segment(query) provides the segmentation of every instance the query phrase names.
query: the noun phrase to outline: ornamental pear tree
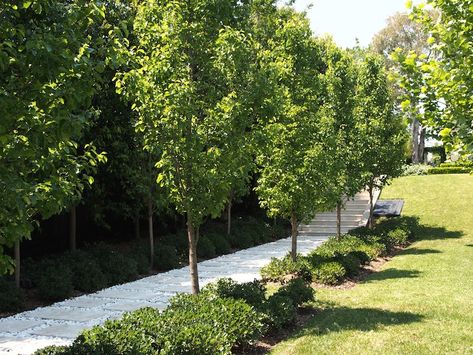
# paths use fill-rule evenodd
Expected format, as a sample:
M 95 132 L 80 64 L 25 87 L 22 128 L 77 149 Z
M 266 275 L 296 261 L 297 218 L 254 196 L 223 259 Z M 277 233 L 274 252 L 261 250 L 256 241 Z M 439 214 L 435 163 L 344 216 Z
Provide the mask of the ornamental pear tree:
M 199 227 L 208 216 L 219 217 L 227 201 L 232 187 L 228 172 L 235 167 L 241 158 L 233 143 L 242 140 L 249 134 L 255 115 L 253 102 L 257 99 L 254 87 L 258 77 L 255 73 L 258 68 L 257 54 L 248 31 L 251 7 L 247 2 L 199 0 L 181 1 L 148 0 L 139 5 L 134 27 L 137 44 L 124 51 L 132 69 L 117 78 L 117 89 L 129 99 L 138 115 L 137 131 L 143 134 L 146 150 L 159 148 L 161 154 L 155 165 L 159 171 L 156 182 L 166 190 L 170 201 L 178 211 L 186 216 L 189 248 L 189 262 L 193 293 L 199 293 L 196 246 L 199 238 Z
M 88 34 L 94 23 L 103 23 L 104 9 L 89 1 L 53 1 L 39 0 L 34 2 L 28 1 L 4 2 L 0 4 L 0 112 L 1 118 L 0 126 L 0 275 L 12 270 L 12 261 L 5 254 L 5 248 L 11 247 L 18 241 L 29 236 L 37 222 L 61 211 L 80 195 L 86 185 L 93 182 L 92 174 L 98 162 L 104 161 L 105 156 L 98 153 L 92 144 L 78 145 L 84 125 L 94 113 L 91 107 L 91 99 L 95 91 L 99 73 L 104 64 L 95 60 L 94 53 L 100 52 L 104 38 L 93 38 Z
M 326 40 L 324 44 L 326 48 L 327 69 L 324 75 L 324 85 L 326 92 L 326 99 L 321 109 L 321 114 L 327 117 L 328 121 L 333 123 L 333 137 L 335 141 L 334 158 L 336 166 L 336 175 L 332 180 L 333 187 L 338 190 L 337 213 L 337 235 L 341 236 L 341 210 L 345 202 L 364 188 L 361 163 L 359 154 L 362 142 L 358 130 L 357 117 L 355 113 L 356 101 L 356 70 L 353 56 L 350 52 L 337 48 L 331 40 Z
M 270 216 L 279 216 L 290 220 L 292 241 L 291 254 L 295 261 L 297 254 L 297 243 L 299 222 L 311 220 L 316 212 L 335 205 L 337 196 L 332 190 L 333 164 L 331 152 L 335 142 L 332 137 L 331 124 L 319 111 L 322 102 L 323 82 L 321 74 L 325 68 L 322 46 L 313 37 L 307 18 L 289 8 L 282 8 L 270 14 L 270 20 L 266 23 L 267 49 L 274 57 L 277 65 L 281 97 L 277 100 L 282 102 L 275 116 L 261 124 L 261 139 L 257 158 L 259 176 L 256 189 L 262 207 L 266 208 Z
M 390 93 L 383 59 L 377 55 L 369 53 L 365 53 L 359 65 L 358 71 L 357 104 L 356 113 L 359 117 L 359 132 L 363 142 L 360 158 L 363 163 L 364 178 L 370 195 L 370 212 L 369 227 L 373 228 L 373 198 L 375 190 L 383 187 L 393 178 L 401 173 L 403 161 L 403 149 L 406 138 L 406 125 L 400 116 L 394 109 L 394 104 Z

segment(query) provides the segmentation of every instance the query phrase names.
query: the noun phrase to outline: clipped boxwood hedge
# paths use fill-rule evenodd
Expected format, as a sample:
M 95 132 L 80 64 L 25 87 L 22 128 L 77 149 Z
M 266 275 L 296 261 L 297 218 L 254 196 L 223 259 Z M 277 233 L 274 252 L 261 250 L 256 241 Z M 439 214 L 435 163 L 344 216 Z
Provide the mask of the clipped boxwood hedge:
M 467 174 L 471 173 L 473 169 L 470 167 L 454 166 L 451 166 L 447 167 L 436 167 L 428 170 L 427 173 L 430 174 Z

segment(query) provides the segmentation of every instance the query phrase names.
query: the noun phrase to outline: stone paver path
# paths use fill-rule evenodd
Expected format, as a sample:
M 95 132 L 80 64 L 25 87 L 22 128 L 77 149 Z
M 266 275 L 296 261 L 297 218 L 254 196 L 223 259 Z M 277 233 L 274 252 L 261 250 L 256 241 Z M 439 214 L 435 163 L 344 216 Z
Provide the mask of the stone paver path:
M 42 307 L 0 320 L 0 354 L 29 354 L 40 348 L 50 345 L 69 345 L 82 330 L 104 322 L 108 319 L 117 319 L 125 312 L 148 306 L 164 310 L 170 297 L 179 292 L 191 292 L 188 267 L 184 267 L 141 279 L 133 282 L 115 286 L 90 294 L 59 302 L 47 307 Z M 201 286 L 222 277 L 230 277 L 239 282 L 245 282 L 260 278 L 259 272 L 261 268 L 269 262 L 272 257 L 282 257 L 287 254 L 291 247 L 290 237 L 205 261 L 199 263 L 198 268 Z M 330 234 L 325 231 L 316 235 L 300 235 L 298 243 L 298 251 L 305 254 L 316 248 L 326 240 Z M 366 209 L 366 204 L 356 204 L 357 214 L 361 216 Z M 353 207 L 347 213 L 353 214 Z

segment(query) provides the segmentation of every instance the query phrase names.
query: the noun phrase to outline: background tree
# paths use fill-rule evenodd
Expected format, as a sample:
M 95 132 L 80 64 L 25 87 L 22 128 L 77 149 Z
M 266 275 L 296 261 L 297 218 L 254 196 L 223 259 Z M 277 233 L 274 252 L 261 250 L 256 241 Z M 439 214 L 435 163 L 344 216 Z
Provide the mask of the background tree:
M 129 55 L 135 62 L 136 67 L 117 81 L 118 90 L 125 84 L 124 93 L 132 102 L 139 116 L 136 129 L 144 135 L 146 149 L 157 147 L 163 152 L 156 166 L 160 172 L 157 177 L 157 183 L 165 188 L 171 201 L 179 212 L 186 215 L 189 247 L 189 260 L 193 294 L 199 291 L 196 248 L 199 236 L 199 227 L 207 216 L 219 216 L 229 196 L 231 185 L 227 173 L 235 164 L 236 155 L 231 151 L 234 147 L 230 143 L 247 134 L 253 118 L 252 109 L 254 78 L 253 72 L 257 66 L 255 52 L 245 30 L 250 12 L 249 4 L 230 1 L 191 0 L 185 3 L 178 1 L 147 1 L 139 7 L 134 29 L 138 40 L 138 46 L 130 48 Z
M 2 117 L 0 124 L 0 211 L 0 274 L 11 269 L 11 261 L 4 253 L 4 248 L 12 246 L 14 242 L 29 236 L 36 222 L 60 211 L 76 196 L 80 195 L 86 184 L 93 182 L 91 175 L 98 161 L 105 159 L 89 144 L 79 146 L 77 142 L 87 121 L 94 113 L 90 105 L 101 64 L 93 59 L 92 52 L 100 52 L 101 40 L 93 41 L 89 33 L 92 24 L 103 19 L 103 9 L 88 1 L 60 1 L 52 2 L 44 0 L 35 2 L 27 1 L 1 3 L 0 8 L 2 20 L 0 24 L 0 113 Z
M 427 27 L 421 23 L 414 21 L 408 13 L 398 13 L 388 18 L 386 27 L 380 31 L 374 36 L 370 46 L 374 51 L 384 56 L 388 69 L 394 72 L 400 73 L 403 78 L 412 82 L 418 81 L 419 77 L 415 72 L 403 70 L 403 67 L 398 60 L 392 57 L 392 53 L 396 52 L 405 57 L 411 57 L 432 56 L 434 53 L 427 42 L 430 35 Z M 404 111 L 408 116 L 411 123 L 411 133 L 412 151 L 411 158 L 413 163 L 418 163 L 422 161 L 426 135 L 426 127 L 422 126 L 421 122 L 425 121 L 423 117 L 423 97 L 417 93 L 406 99 L 406 88 L 403 86 L 397 88 L 398 97 L 403 98 L 397 104 L 403 103 Z M 437 11 L 429 10 L 428 15 L 434 22 L 438 15 Z
M 459 1 L 453 0 L 444 1 L 432 0 L 426 2 L 441 14 L 438 20 L 432 19 L 427 8 L 420 6 L 413 9 L 413 16 L 418 22 L 427 27 L 430 34 L 428 41 L 429 48 L 440 54 L 434 57 L 426 58 L 420 63 L 423 74 L 424 82 L 414 89 L 433 93 L 435 97 L 430 103 L 426 111 L 429 115 L 426 122 L 436 130 L 446 146 L 447 150 L 454 150 L 470 152 L 473 150 L 473 142 L 471 132 L 473 112 L 472 66 L 473 68 L 472 42 L 473 4 L 472 0 Z M 407 63 L 412 68 L 418 63 Z

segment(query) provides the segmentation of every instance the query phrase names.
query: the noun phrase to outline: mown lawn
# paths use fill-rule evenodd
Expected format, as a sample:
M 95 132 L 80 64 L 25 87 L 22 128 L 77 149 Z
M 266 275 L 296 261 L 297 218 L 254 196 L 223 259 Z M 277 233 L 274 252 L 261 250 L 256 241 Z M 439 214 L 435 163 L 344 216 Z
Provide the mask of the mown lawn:
M 401 198 L 405 200 L 403 215 L 418 216 L 423 227 L 418 235 L 419 240 L 383 266 L 381 271 L 372 275 L 354 288 L 343 290 L 317 290 L 318 301 L 316 305 L 320 310 L 305 328 L 274 348 L 273 354 L 473 354 L 473 177 L 468 175 L 438 175 L 400 178 L 382 192 L 382 199 Z

